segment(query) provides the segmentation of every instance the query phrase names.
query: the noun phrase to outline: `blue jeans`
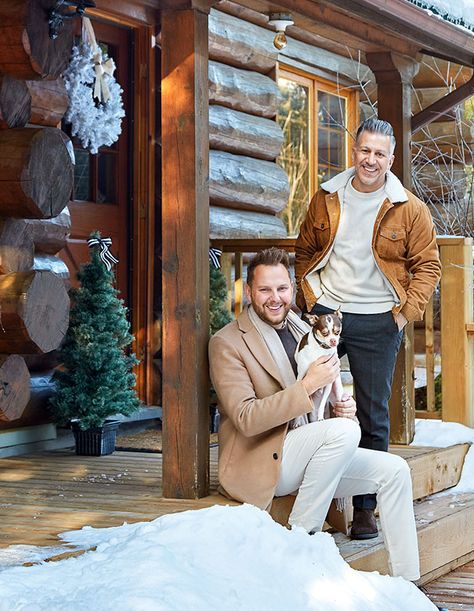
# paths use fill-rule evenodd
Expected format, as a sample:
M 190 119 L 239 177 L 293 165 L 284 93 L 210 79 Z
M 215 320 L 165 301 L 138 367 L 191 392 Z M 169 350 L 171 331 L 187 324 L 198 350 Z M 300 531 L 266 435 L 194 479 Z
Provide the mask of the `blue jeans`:
M 339 357 L 347 354 L 354 385 L 354 393 L 357 406 L 357 413 L 362 433 L 359 447 L 384 451 L 388 451 L 390 422 L 388 405 L 396 360 L 400 346 L 403 332 L 399 331 L 391 311 L 380 314 L 359 314 L 343 313 L 341 341 L 338 348 Z M 376 495 L 353 496 L 354 509 L 374 509 L 376 505 Z M 331 312 L 330 308 L 317 304 L 311 310 L 311 314 L 321 314 Z

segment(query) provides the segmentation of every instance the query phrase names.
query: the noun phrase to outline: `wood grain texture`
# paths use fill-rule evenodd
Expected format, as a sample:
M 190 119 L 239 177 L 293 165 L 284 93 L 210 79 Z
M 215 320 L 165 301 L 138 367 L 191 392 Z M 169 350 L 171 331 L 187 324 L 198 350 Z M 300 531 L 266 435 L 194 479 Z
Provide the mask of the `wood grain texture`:
M 30 375 L 24 360 L 20 355 L 0 355 L 0 421 L 10 421 L 15 420 L 21 417 L 30 398 Z
M 69 61 L 73 43 L 72 20 L 66 20 L 57 38 L 53 40 L 49 37 L 48 10 L 55 5 L 54 0 L 3 0 L 0 4 L 0 72 L 20 79 L 30 79 L 57 78 L 66 67 Z
M 272 45 L 275 34 L 268 30 L 243 20 L 219 11 L 212 9 L 209 18 L 209 55 L 210 59 L 234 66 L 266 74 L 274 69 L 278 60 L 278 50 Z
M 56 128 L 17 128 L 0 131 L 0 215 L 18 218 L 50 218 L 58 215 L 68 203 L 73 184 L 73 163 L 67 147 L 69 141 L 66 135 Z
M 50 219 L 44 219 L 36 220 L 26 219 L 22 222 L 29 228 L 36 252 L 55 255 L 65 247 L 71 228 L 71 217 L 68 206 L 56 216 Z
M 31 100 L 26 82 L 6 75 L 0 75 L 0 129 L 25 126 L 28 121 L 31 114 Z
M 281 219 L 273 215 L 245 210 L 240 210 L 210 206 L 210 235 L 211 239 L 223 238 L 227 239 L 234 238 L 267 238 L 271 236 L 272 240 L 286 237 L 286 229 Z
M 36 272 L 32 271 L 7 274 L 0 276 L 0 296 L 2 331 L 0 335 L 0 353 L 16 354 L 45 353 L 55 349 L 59 346 L 68 328 L 69 300 L 63 280 L 50 272 Z
M 249 156 L 260 159 L 275 160 L 279 153 L 284 140 L 284 136 L 282 130 L 276 121 L 244 113 L 218 105 L 209 105 L 209 144 L 212 149 L 226 151 L 232 153 Z
M 0 274 L 7 274 L 13 272 L 22 272 L 31 270 L 33 264 L 34 250 L 34 246 L 31 232 L 28 226 L 24 220 L 16 219 L 0 219 Z
M 162 351 L 163 365 L 163 491 L 166 496 L 176 498 L 196 498 L 208 493 L 208 449 L 209 427 L 207 344 L 208 340 L 209 284 L 208 249 L 209 237 L 208 162 L 208 40 L 207 16 L 197 10 L 165 11 L 162 16 L 162 160 L 162 195 L 163 341 Z
M 258 73 L 229 66 L 219 62 L 209 61 L 209 102 L 229 107 L 247 113 L 265 117 L 272 118 L 276 116 L 281 95 L 277 85 L 272 78 Z
M 235 208 L 269 212 L 275 214 L 283 210 L 287 202 L 289 193 L 289 184 L 287 174 L 281 167 L 274 163 L 245 156 L 232 154 L 222 151 L 211 150 L 209 157 L 210 164 L 209 173 L 209 195 L 211 204 Z

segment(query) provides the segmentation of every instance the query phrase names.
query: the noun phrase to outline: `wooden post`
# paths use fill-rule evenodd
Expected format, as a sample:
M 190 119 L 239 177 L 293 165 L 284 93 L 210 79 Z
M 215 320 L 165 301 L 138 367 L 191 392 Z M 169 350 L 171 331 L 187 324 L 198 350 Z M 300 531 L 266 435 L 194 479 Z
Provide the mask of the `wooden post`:
M 208 260 L 209 232 L 208 158 L 209 150 L 208 107 L 208 17 L 205 7 L 194 9 L 190 0 L 188 10 L 181 1 L 179 10 L 162 10 L 161 15 L 162 66 L 162 169 L 163 173 L 162 194 L 163 327 L 163 496 L 175 498 L 196 498 L 207 494 L 209 483 L 209 408 L 207 351 L 209 306 L 209 264 Z
M 419 64 L 414 60 L 388 52 L 366 54 L 367 62 L 375 75 L 378 87 L 378 117 L 391 123 L 397 143 L 392 170 L 407 188 L 411 188 L 411 152 L 410 148 L 411 132 L 411 83 L 418 70 Z M 412 441 L 414 434 L 415 407 L 414 402 L 414 357 L 413 353 L 414 337 L 413 324 L 408 324 L 405 330 L 395 369 L 391 399 L 389 404 L 391 428 L 390 443 L 408 444 Z
M 473 342 L 469 339 L 468 328 L 473 322 L 473 273 L 472 269 L 473 259 L 473 239 L 454 236 L 438 238 L 440 247 L 442 267 L 441 290 L 441 341 L 442 375 L 442 420 L 461 423 L 470 427 L 474 427 L 474 392 L 473 388 L 474 378 L 473 371 L 474 367 Z

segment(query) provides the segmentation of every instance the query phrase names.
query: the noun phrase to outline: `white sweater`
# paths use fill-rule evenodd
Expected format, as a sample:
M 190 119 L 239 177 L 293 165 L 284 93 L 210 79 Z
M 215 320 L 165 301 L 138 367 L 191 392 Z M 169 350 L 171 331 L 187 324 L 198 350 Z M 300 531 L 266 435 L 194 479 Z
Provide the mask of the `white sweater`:
M 371 246 L 374 224 L 378 212 L 387 195 L 385 186 L 375 192 L 363 193 L 353 188 L 351 179 L 337 191 L 341 207 L 341 215 L 340 222 L 331 253 L 325 267 L 315 274 L 312 280 L 313 288 L 320 304 L 333 309 L 340 307 L 342 312 L 365 314 L 388 312 L 396 303 L 392 288 L 376 265 Z

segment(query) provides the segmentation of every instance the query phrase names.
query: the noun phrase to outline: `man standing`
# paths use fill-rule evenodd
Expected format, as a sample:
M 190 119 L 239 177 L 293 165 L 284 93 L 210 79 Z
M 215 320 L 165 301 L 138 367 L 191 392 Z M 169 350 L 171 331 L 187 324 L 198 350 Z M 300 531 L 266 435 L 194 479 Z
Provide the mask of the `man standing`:
M 388 406 L 394 369 L 404 326 L 409 322 L 422 319 L 425 308 L 440 278 L 440 264 L 433 222 L 427 206 L 406 189 L 390 170 L 394 159 L 395 140 L 390 123 L 376 119 L 368 119 L 359 127 L 352 155 L 354 166 L 323 184 L 312 200 L 296 243 L 296 278 L 298 290 L 297 303 L 303 311 L 318 314 L 340 308 L 344 316 L 338 355 L 347 354 L 354 383 L 358 417 L 362 432 L 360 447 L 387 451 L 389 440 L 389 417 Z M 377 536 L 377 527 L 374 515 L 376 500 L 373 495 L 354 496 L 354 518 L 351 533 L 353 539 L 365 539 Z
M 268 509 L 274 497 L 297 493 L 289 519 L 289 525 L 302 527 L 311 533 L 321 530 L 332 499 L 366 493 L 377 494 L 381 521 L 392 574 L 414 580 L 419 578 L 418 546 L 413 511 L 411 478 L 407 463 L 399 457 L 385 453 L 359 448 L 360 430 L 357 422 L 352 419 L 356 410 L 354 400 L 349 397 L 333 406 L 335 418 L 298 425 L 313 408 L 311 397 L 317 390 L 334 381 L 339 372 L 339 361 L 336 355 L 321 357 L 311 364 L 304 378 L 296 382 L 294 355 L 297 342 L 310 328 L 291 309 L 293 289 L 288 270 L 288 255 L 280 249 L 273 248 L 259 252 L 248 265 L 246 295 L 250 304 L 235 321 L 230 323 L 211 338 L 209 348 L 211 379 L 217 394 L 221 416 L 219 431 L 219 479 L 222 492 L 232 498 Z

